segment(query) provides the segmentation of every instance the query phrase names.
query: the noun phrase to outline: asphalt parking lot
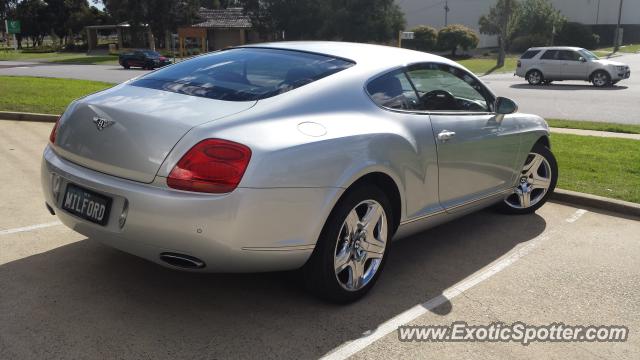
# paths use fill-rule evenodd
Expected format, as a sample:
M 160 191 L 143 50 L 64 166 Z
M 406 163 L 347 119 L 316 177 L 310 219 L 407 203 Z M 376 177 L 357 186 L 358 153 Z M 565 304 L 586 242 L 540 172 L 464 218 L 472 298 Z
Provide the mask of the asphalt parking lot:
M 630 124 L 640 124 L 640 118 L 631 112 L 640 97 L 640 77 L 636 72 L 640 67 L 640 54 L 626 54 L 611 59 L 627 63 L 632 69 L 631 78 L 623 81 L 612 87 L 600 89 L 595 88 L 589 83 L 581 81 L 570 81 L 556 82 L 549 86 L 531 86 L 522 78 L 514 77 L 512 73 L 494 74 L 481 77 L 496 95 L 508 97 L 516 101 L 521 111 L 538 115 L 548 118 L 554 118 L 574 120 L 586 120 Z M 119 83 L 148 72 L 140 69 L 126 70 L 119 66 L 111 65 L 79 65 L 5 61 L 0 61 L 0 75 L 35 76 L 83 79 Z
M 48 358 L 316 358 L 324 355 L 336 359 L 352 356 L 369 359 L 410 358 L 640 358 L 640 224 L 639 220 L 553 203 L 547 204 L 534 215 L 514 217 L 483 211 L 394 243 L 382 279 L 366 299 L 346 307 L 319 302 L 302 291 L 296 273 L 248 274 L 196 274 L 172 271 L 102 245 L 60 225 L 44 208 L 39 182 L 40 154 L 46 143 L 52 124 L 0 120 L 0 313 L 0 355 L 7 359 Z M 623 343 L 536 343 L 526 346 L 515 343 L 400 343 L 395 327 L 405 324 L 449 324 L 455 320 L 484 325 L 498 320 L 508 323 L 519 321 L 531 324 L 624 325 L 630 329 L 629 339 Z

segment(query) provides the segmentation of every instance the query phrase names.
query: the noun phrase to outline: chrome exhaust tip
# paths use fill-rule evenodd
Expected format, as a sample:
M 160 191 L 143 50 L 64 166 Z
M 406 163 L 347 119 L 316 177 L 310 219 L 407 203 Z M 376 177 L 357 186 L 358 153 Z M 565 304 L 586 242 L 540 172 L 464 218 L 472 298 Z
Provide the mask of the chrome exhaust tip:
M 190 269 L 200 269 L 206 267 L 205 263 L 201 260 L 192 256 L 182 254 L 174 253 L 169 253 L 165 252 L 160 254 L 160 259 L 164 262 L 170 265 L 181 268 Z

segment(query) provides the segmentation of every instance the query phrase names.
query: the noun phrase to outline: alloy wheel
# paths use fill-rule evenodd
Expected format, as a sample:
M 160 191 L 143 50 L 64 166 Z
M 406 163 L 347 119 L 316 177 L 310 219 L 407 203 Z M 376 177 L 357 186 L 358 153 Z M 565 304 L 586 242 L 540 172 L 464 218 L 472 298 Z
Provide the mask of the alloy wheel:
M 386 214 L 382 205 L 374 200 L 365 200 L 356 205 L 348 214 L 340 229 L 334 255 L 334 265 L 335 275 L 340 285 L 348 291 L 356 291 L 361 289 L 373 279 L 381 264 L 385 251 L 388 234 Z
M 514 193 L 505 199 L 506 204 L 515 209 L 525 209 L 534 206 L 543 199 L 548 191 L 552 181 L 552 175 L 551 167 L 547 159 L 542 155 L 535 153 L 530 153 L 522 171 L 520 177 L 518 184 L 515 189 Z
M 528 77 L 528 80 L 531 84 L 536 85 L 540 84 L 542 80 L 541 73 L 537 71 L 534 71 L 530 73 Z
M 593 75 L 593 83 L 598 87 L 602 87 L 606 85 L 608 81 L 607 75 L 601 72 L 599 72 Z

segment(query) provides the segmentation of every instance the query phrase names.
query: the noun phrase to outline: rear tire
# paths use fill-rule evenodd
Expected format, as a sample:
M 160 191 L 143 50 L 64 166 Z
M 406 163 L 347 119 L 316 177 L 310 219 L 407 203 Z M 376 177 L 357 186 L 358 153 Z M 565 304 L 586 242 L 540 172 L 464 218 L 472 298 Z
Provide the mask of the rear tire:
M 122 65 L 124 69 L 128 69 L 126 70 L 130 69 L 130 65 L 129 65 L 128 61 L 123 61 Z
M 594 86 L 599 88 L 609 86 L 611 85 L 611 77 L 606 71 L 600 70 L 594 73 L 591 77 L 591 81 Z
M 529 214 L 534 212 L 546 203 L 549 197 L 554 192 L 558 177 L 558 167 L 555 157 L 548 147 L 538 143 L 532 148 L 522 169 L 518 183 L 514 189 L 514 193 L 506 197 L 503 202 L 497 204 L 497 210 L 504 213 L 513 214 Z
M 394 216 L 390 202 L 384 192 L 374 185 L 364 185 L 348 191 L 333 209 L 326 222 L 311 257 L 302 269 L 305 286 L 313 294 L 328 301 L 338 303 L 348 303 L 360 299 L 374 286 L 384 267 L 393 233 Z
M 526 78 L 530 85 L 535 85 L 533 86 L 541 85 L 544 81 L 544 77 L 542 73 L 538 70 L 531 70 L 526 74 Z

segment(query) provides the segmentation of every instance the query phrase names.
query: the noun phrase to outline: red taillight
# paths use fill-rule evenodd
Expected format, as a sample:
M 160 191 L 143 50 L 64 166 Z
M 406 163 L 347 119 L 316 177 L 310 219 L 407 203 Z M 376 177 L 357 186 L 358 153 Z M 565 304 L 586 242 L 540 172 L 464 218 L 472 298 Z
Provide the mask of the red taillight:
M 60 116 L 56 121 L 54 126 L 50 134 L 49 139 L 52 144 L 54 144 L 56 139 L 57 132 L 60 119 Z
M 251 150 L 244 145 L 221 139 L 208 139 L 202 141 L 194 146 L 183 156 L 170 173 L 167 179 L 168 186 L 175 189 L 198 192 L 215 193 L 227 193 L 233 191 L 240 182 L 247 167 L 251 156 Z

